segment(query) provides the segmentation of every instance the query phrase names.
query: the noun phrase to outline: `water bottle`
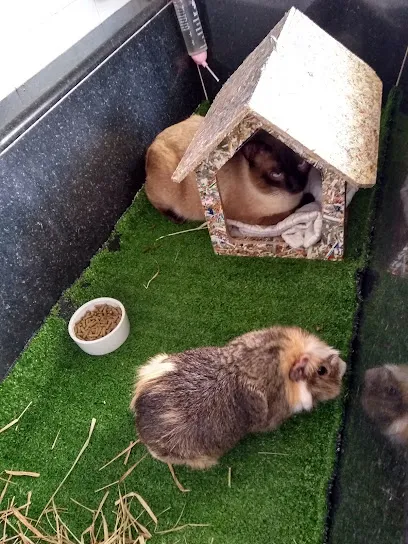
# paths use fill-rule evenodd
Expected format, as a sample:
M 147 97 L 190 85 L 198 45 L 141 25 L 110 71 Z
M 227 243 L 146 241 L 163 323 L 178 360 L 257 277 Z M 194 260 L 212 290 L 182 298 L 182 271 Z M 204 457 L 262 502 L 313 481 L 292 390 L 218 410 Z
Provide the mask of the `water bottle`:
M 188 53 L 197 64 L 207 68 L 207 45 L 196 5 L 195 0 L 173 0 L 175 11 Z

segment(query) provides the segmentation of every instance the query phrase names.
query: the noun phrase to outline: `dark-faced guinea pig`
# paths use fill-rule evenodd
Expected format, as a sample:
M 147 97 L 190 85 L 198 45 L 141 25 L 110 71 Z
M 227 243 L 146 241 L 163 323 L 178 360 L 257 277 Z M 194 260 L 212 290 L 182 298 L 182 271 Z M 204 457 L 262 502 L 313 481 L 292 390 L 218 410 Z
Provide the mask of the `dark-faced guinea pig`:
M 364 411 L 382 433 L 394 442 L 405 445 L 408 445 L 408 365 L 386 365 L 369 369 L 365 373 L 361 400 Z
M 239 442 L 246 434 L 272 430 L 295 413 L 312 409 L 318 402 L 333 399 L 339 395 L 346 364 L 339 356 L 339 352 L 308 332 L 296 327 L 274 327 L 247 333 L 234 339 L 222 347 L 204 347 L 171 355 L 161 354 L 154 357 L 141 366 L 138 372 L 131 407 L 139 437 L 154 457 L 169 464 L 182 464 L 199 469 L 211 467 L 218 462 L 219 458 Z

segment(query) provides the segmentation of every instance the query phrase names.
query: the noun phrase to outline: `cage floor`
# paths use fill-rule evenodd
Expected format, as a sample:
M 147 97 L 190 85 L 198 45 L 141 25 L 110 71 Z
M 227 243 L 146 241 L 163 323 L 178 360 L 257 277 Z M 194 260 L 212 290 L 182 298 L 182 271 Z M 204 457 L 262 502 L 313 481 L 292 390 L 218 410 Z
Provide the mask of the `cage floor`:
M 203 345 L 220 344 L 245 331 L 275 324 L 296 324 L 316 333 L 348 357 L 358 299 L 356 289 L 356 272 L 365 265 L 365 246 L 370 227 L 372 191 L 359 192 L 352 204 L 348 233 L 348 257 L 340 263 L 298 260 L 216 257 L 205 230 L 158 238 L 186 228 L 172 225 L 151 208 L 142 190 L 119 222 L 107 248 L 98 253 L 77 283 L 67 291 L 19 360 L 10 376 L 0 386 L 0 429 L 30 405 L 18 423 L 0 434 L 0 470 L 37 471 L 39 478 L 13 476 L 0 508 L 4 509 L 14 496 L 14 505 L 23 505 L 30 490 L 33 498 L 27 515 L 35 520 L 73 464 L 88 435 L 92 417 L 97 422 L 88 447 L 54 498 L 56 505 L 67 510 L 61 515 L 77 538 L 89 526 L 93 514 L 78 503 L 96 511 L 105 491 L 110 491 L 103 508 L 108 523 L 112 527 L 114 501 L 130 490 L 140 494 L 158 517 L 157 528 L 136 500 L 131 506 L 152 534 L 152 543 L 233 543 L 316 544 L 322 541 L 327 511 L 327 492 L 335 461 L 335 445 L 342 414 L 341 399 L 321 406 L 311 414 L 299 414 L 274 433 L 248 437 L 209 472 L 195 472 L 179 467 L 176 475 L 191 492 L 184 494 L 177 489 L 166 466 L 147 456 L 122 483 L 96 491 L 116 481 L 146 453 L 142 445 L 135 446 L 125 467 L 123 456 L 102 470 L 98 470 L 136 437 L 128 406 L 136 367 L 158 351 L 172 352 Z M 117 352 L 100 358 L 87 356 L 74 345 L 67 334 L 67 320 L 78 305 L 97 296 L 111 296 L 123 301 L 131 322 L 130 338 Z M 176 526 L 187 526 L 175 532 L 160 533 Z M 53 533 L 44 516 L 41 526 Z M 386 113 L 383 125 L 388 126 Z

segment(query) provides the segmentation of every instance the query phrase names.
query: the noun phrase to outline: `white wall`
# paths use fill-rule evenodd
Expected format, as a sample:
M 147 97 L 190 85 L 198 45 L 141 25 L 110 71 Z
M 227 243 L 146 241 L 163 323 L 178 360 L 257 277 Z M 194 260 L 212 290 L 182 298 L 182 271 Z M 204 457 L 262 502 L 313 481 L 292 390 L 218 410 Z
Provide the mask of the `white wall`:
M 104 21 L 116 11 L 129 2 L 129 0 L 0 0 L 0 101 L 26 82 Z

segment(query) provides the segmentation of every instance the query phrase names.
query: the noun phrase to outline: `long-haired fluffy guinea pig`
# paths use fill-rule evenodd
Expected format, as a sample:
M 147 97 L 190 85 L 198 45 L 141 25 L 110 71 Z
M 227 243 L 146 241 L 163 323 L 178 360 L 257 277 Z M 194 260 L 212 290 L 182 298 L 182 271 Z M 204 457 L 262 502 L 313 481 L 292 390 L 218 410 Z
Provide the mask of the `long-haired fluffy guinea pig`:
M 152 358 L 139 369 L 132 401 L 130 406 L 135 415 L 135 422 L 139 437 L 154 457 L 166 463 L 187 465 L 193 468 L 202 469 L 210 467 L 248 433 L 272 430 L 293 414 L 305 410 L 311 410 L 318 402 L 332 399 L 339 395 L 346 365 L 337 352 L 315 336 L 297 327 L 273 327 L 266 329 L 247 333 L 234 339 L 223 347 L 204 347 L 171 355 L 161 354 Z
M 362 405 L 364 410 L 368 416 L 382 433 L 394 442 L 403 445 L 408 445 L 408 365 L 385 365 L 367 370 L 364 377 L 363 389 L 361 399 Z

